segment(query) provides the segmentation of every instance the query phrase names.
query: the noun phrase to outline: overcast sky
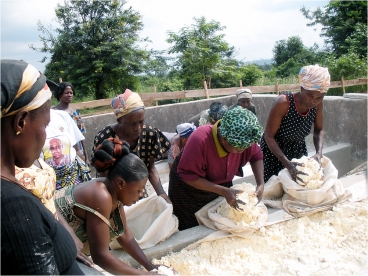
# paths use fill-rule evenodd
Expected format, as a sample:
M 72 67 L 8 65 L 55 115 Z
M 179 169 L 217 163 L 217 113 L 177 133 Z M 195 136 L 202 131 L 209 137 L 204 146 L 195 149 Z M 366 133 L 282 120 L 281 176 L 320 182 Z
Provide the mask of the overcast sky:
M 130 6 L 141 14 L 144 26 L 144 30 L 140 33 L 141 37 L 147 37 L 153 42 L 148 45 L 147 49 L 164 50 L 171 46 L 166 42 L 167 36 L 167 31 L 176 31 L 185 26 L 189 26 L 194 22 L 193 17 L 204 16 L 208 21 L 213 20 L 217 21 L 226 28 L 223 32 L 228 43 L 236 48 L 238 53 L 237 60 L 250 61 L 260 59 L 272 59 L 272 50 L 276 41 L 299 35 L 305 45 L 309 47 L 316 43 L 322 47 L 324 42 L 320 35 L 320 25 L 316 28 L 306 26 L 307 21 L 299 10 L 304 5 L 308 10 L 326 6 L 329 1 L 298 0 L 127 0 L 126 8 Z M 37 23 L 39 19 L 46 27 L 51 24 L 53 28 L 58 27 L 54 10 L 57 3 L 63 3 L 63 0 L 1 0 L 1 59 L 22 59 L 34 65 L 43 73 L 45 64 L 39 62 L 44 55 L 28 48 L 30 43 L 39 47 L 42 45 L 39 38 L 40 33 L 37 29 Z

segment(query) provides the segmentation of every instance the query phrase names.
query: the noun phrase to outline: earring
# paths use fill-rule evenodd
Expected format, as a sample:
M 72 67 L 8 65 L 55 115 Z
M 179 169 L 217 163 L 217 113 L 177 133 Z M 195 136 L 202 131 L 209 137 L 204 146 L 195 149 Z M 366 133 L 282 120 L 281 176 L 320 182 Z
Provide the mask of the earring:
M 22 131 L 18 131 L 17 130 L 16 135 L 19 135 L 21 132 Z

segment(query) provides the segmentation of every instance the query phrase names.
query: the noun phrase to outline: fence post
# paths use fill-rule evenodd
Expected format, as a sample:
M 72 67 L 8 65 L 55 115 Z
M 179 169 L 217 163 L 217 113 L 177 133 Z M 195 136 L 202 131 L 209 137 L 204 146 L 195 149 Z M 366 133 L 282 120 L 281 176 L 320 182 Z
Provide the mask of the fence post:
M 242 88 L 242 80 L 239 80 L 240 84 L 240 88 Z
M 209 99 L 209 92 L 208 92 L 206 80 L 204 80 L 204 90 L 205 88 L 206 99 Z
M 157 93 L 156 89 L 156 85 L 154 83 L 154 93 Z M 158 106 L 158 101 L 156 99 L 155 103 L 156 101 L 156 106 Z
M 342 85 L 343 94 L 345 94 L 345 87 L 344 78 L 342 75 L 341 79 Z
M 276 85 L 276 90 L 278 96 L 280 93 L 279 88 L 279 84 L 277 80 Z
M 62 78 L 59 78 L 59 83 L 61 83 L 62 82 Z

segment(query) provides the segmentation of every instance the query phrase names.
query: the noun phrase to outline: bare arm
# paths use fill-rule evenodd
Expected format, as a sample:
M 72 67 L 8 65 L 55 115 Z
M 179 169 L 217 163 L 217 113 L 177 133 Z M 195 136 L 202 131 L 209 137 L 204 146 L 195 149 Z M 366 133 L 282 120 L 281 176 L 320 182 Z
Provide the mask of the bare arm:
M 172 204 L 171 200 L 169 198 L 163 188 L 161 182 L 158 172 L 155 166 L 154 158 L 151 155 L 150 160 L 149 176 L 148 178 L 150 182 L 155 190 L 158 196 L 160 196 L 164 198 L 168 203 Z
M 266 142 L 268 146 L 271 151 L 281 162 L 285 168 L 289 168 L 291 163 L 282 151 L 279 146 L 277 142 L 274 138 L 281 124 L 282 118 L 285 116 L 288 109 L 288 99 L 284 96 L 279 96 L 272 107 L 268 116 L 264 133 Z
M 323 101 L 322 101 L 316 106 L 317 110 L 316 115 L 314 123 L 314 127 L 313 140 L 316 152 L 316 154 L 312 157 L 315 159 L 321 164 L 322 152 L 323 145 L 324 139 L 324 124 L 323 105 Z
M 262 199 L 264 188 L 264 167 L 263 160 L 260 160 L 250 163 L 255 179 L 257 184 L 256 193 L 258 200 L 259 201 L 263 200 Z
M 127 225 L 126 218 L 123 206 L 122 204 L 120 207 L 120 212 L 125 228 L 126 226 L 125 231 L 123 235 L 118 238 L 117 240 L 123 249 L 130 255 L 139 263 L 143 266 L 149 271 L 157 267 L 151 263 L 146 256 L 142 250 L 139 246 Z
M 142 271 L 128 265 L 120 260 L 109 251 L 109 245 L 110 241 L 109 228 L 100 218 L 93 214 L 87 211 L 86 216 L 86 225 L 91 254 L 92 258 L 96 264 L 108 272 L 115 275 L 144 275 L 149 273 Z M 112 208 L 111 199 L 112 198 L 105 195 L 97 196 L 93 201 L 89 201 L 89 207 L 99 211 L 104 217 L 108 219 Z M 125 227 L 127 222 L 124 222 Z M 105 204 L 101 204 L 102 201 Z

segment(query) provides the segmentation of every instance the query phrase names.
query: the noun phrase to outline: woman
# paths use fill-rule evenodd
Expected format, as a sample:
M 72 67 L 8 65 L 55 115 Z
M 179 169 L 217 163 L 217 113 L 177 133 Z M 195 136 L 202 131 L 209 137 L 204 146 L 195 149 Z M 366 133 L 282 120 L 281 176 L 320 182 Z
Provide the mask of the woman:
M 241 107 L 250 110 L 255 116 L 256 114 L 255 106 L 251 103 L 252 97 L 252 93 L 249 89 L 241 88 L 243 89 L 239 89 L 236 91 L 237 103 L 229 107 L 229 111 L 230 110 L 236 107 Z
M 56 174 L 56 189 L 58 190 L 66 186 L 77 184 L 91 180 L 91 176 L 90 169 L 78 154 L 79 148 L 77 142 L 84 139 L 84 137 L 69 115 L 65 112 L 51 109 L 50 114 L 50 122 L 46 129 L 47 137 L 43 148 L 42 149 L 41 156 L 47 164 L 53 168 Z
M 97 171 L 108 171 L 107 178 L 100 178 L 75 186 L 70 186 L 57 192 L 55 199 L 56 204 L 60 212 L 74 230 L 76 234 L 85 245 L 85 252 L 91 255 L 94 262 L 108 272 L 117 275 L 126 274 L 130 275 L 147 274 L 124 263 L 109 252 L 109 244 L 112 238 L 116 238 L 122 248 L 141 264 L 149 271 L 156 268 L 147 258 L 139 247 L 127 225 L 123 205 L 129 206 L 135 203 L 143 196 L 143 192 L 148 175 L 147 168 L 141 159 L 130 152 L 130 145 L 116 138 L 109 138 L 96 148 L 92 162 Z
M 83 120 L 78 109 L 74 110 L 70 105 L 73 99 L 76 94 L 75 90 L 72 84 L 68 82 L 62 82 L 58 84 L 54 83 L 55 82 L 47 81 L 48 85 L 53 92 L 54 96 L 60 103 L 52 108 L 56 110 L 61 110 L 67 112 L 74 121 L 82 134 L 87 133 Z M 78 146 L 83 152 L 84 160 L 88 166 L 90 165 L 87 152 L 87 149 L 85 145 L 85 139 L 78 141 Z
M 1 233 L 1 248 L 2 274 L 37 274 L 48 275 L 55 274 L 78 275 L 83 274 L 76 263 L 77 250 L 72 238 L 64 227 L 60 224 L 49 210 L 43 205 L 41 201 L 22 186 L 15 177 L 15 166 L 27 168 L 38 158 L 46 137 L 45 129 L 50 120 L 51 92 L 46 84 L 46 77 L 39 72 L 35 67 L 23 61 L 9 60 L 1 60 Z
M 227 112 L 220 121 L 213 125 L 202 126 L 196 129 L 191 135 L 181 154 L 176 158 L 170 171 L 169 190 L 169 196 L 173 203 L 173 208 L 174 214 L 179 218 L 179 230 L 183 230 L 199 225 L 194 213 L 219 196 L 224 196 L 229 204 L 234 208 L 239 208 L 237 203 L 243 203 L 236 199 L 236 195 L 242 191 L 231 188 L 234 175 L 243 176 L 242 168 L 249 162 L 250 162 L 257 184 L 256 193 L 259 201 L 261 201 L 264 187 L 263 176 L 263 156 L 259 147 L 256 143 L 261 137 L 262 130 L 255 115 L 246 109 L 236 108 Z
M 92 153 L 94 153 L 96 149 L 102 142 L 108 138 L 117 138 L 126 141 L 130 146 L 130 151 L 140 157 L 147 166 L 149 173 L 148 179 L 154 188 L 158 196 L 163 197 L 169 204 L 171 202 L 163 188 L 159 176 L 158 172 L 155 166 L 155 161 L 163 158 L 165 152 L 169 150 L 170 146 L 170 143 L 160 130 L 151 126 L 144 124 L 144 105 L 142 100 L 138 94 L 126 89 L 124 93 L 116 97 L 112 101 L 112 106 L 117 117 L 117 123 L 108 126 L 101 130 L 95 137 L 94 142 L 94 146 L 92 149 Z M 99 176 L 106 176 L 106 172 L 100 171 Z M 144 194 L 144 198 L 149 195 Z
M 302 165 L 289 161 L 294 158 L 300 159 L 303 156 L 307 156 L 307 150 L 305 142 L 305 138 L 311 131 L 313 123 L 314 127 L 313 139 L 316 153 L 313 157 L 321 164 L 323 137 L 323 99 L 329 88 L 330 84 L 330 75 L 327 68 L 316 65 L 301 67 L 299 74 L 299 82 L 301 87 L 301 91 L 295 93 L 287 92 L 277 97 L 269 113 L 264 134 L 261 141 L 261 146 L 264 156 L 264 181 L 267 182 L 272 175 L 277 175 L 282 168 L 287 168 L 291 176 L 294 181 L 298 180 L 302 181 L 297 174 L 304 174 L 296 169 L 296 165 Z
M 204 110 L 198 114 L 194 116 L 188 120 L 189 123 L 193 123 L 197 127 L 204 125 L 214 125 L 216 122 L 222 118 L 224 114 L 228 111 L 228 107 L 225 105 L 219 102 L 214 102 L 210 105 L 210 109 Z

